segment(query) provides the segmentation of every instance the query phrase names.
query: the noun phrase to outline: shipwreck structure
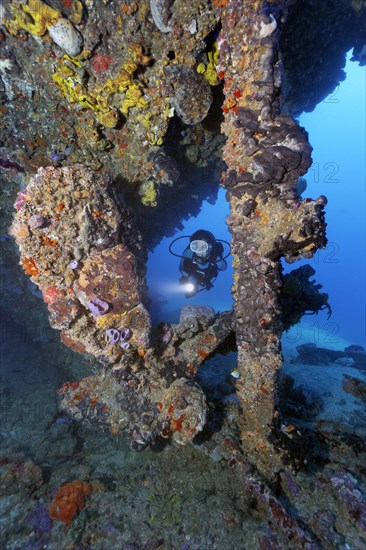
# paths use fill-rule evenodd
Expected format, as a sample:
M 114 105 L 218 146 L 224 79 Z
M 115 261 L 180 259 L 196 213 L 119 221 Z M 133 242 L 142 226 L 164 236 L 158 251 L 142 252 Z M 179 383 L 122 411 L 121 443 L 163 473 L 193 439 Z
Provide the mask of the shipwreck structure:
M 280 340 L 282 327 L 279 295 L 281 291 L 280 262 L 281 256 L 291 263 L 302 256 L 308 258 L 320 247 L 326 246 L 323 206 L 327 203 L 324 196 L 314 201 L 300 199 L 296 190 L 297 179 L 307 171 L 311 163 L 311 151 L 306 132 L 290 117 L 281 115 L 282 60 L 279 45 L 279 36 L 286 19 L 286 8 L 282 5 L 254 3 L 228 2 L 223 9 L 222 26 L 220 37 L 220 69 L 224 74 L 224 122 L 221 128 L 227 137 L 223 155 L 228 168 L 223 178 L 223 184 L 227 189 L 231 206 L 230 227 L 235 270 L 233 291 L 235 302 L 235 328 L 238 350 L 238 367 L 241 374 L 238 384 L 238 395 L 243 411 L 241 422 L 243 440 L 250 457 L 256 462 L 270 453 L 269 436 L 278 418 L 276 391 L 278 371 L 281 365 Z
M 138 449 L 170 436 L 180 444 L 191 440 L 205 425 L 207 410 L 204 394 L 193 379 L 198 367 L 205 359 L 235 340 L 238 352 L 237 392 L 241 411 L 238 416 L 242 446 L 249 459 L 266 473 L 280 457 L 272 436 L 279 426 L 277 379 L 281 365 L 280 342 L 282 327 L 281 285 L 281 257 L 290 262 L 310 255 L 325 245 L 324 198 L 302 200 L 296 191 L 297 180 L 309 169 L 311 149 L 305 132 L 290 116 L 281 114 L 281 89 L 283 74 L 280 39 L 287 16 L 286 3 L 238 2 L 213 2 L 202 14 L 184 13 L 185 21 L 192 17 L 198 27 L 179 25 L 180 3 L 151 2 L 151 13 L 165 49 L 159 58 L 147 46 L 131 45 L 122 71 L 96 85 L 77 83 L 79 65 L 86 72 L 88 36 L 86 27 L 83 43 L 71 22 L 62 27 L 62 38 L 55 31 L 57 15 L 42 4 L 33 8 L 45 10 L 37 28 L 27 25 L 27 6 L 14 4 L 8 30 L 14 34 L 19 27 L 42 36 L 47 32 L 66 53 L 64 64 L 52 77 L 68 100 L 95 114 L 95 127 L 109 139 L 119 139 L 122 114 L 127 120 L 122 129 L 125 139 L 124 173 L 136 186 L 143 206 L 153 208 L 169 199 L 169 189 L 180 186 L 179 154 L 164 140 L 173 111 L 188 129 L 201 124 L 202 142 L 212 141 L 211 149 L 199 153 L 207 161 L 217 145 L 212 134 L 216 123 L 203 126 L 219 88 L 223 95 L 221 132 L 226 138 L 222 154 L 226 165 L 221 182 L 226 189 L 231 211 L 228 222 L 232 237 L 232 252 L 234 260 L 234 311 L 215 316 L 212 312 L 193 307 L 177 326 L 151 327 L 145 280 L 146 251 L 137 219 L 127 194 L 111 183 L 110 178 L 93 173 L 93 166 L 41 167 L 16 200 L 17 214 L 11 230 L 20 246 L 23 269 L 39 287 L 48 306 L 51 325 L 61 331 L 61 341 L 78 352 L 90 354 L 101 363 L 101 370 L 87 379 L 64 384 L 59 393 L 60 407 L 79 420 L 126 433 Z M 133 147 L 145 132 L 148 138 L 142 151 L 148 165 L 134 161 Z M 92 63 L 96 73 L 109 69 L 100 52 Z M 183 64 L 182 34 L 189 33 L 188 56 Z M 202 39 L 209 29 L 215 29 L 215 41 L 205 46 Z M 69 151 L 53 155 L 56 163 L 67 158 Z M 95 133 L 96 142 L 107 152 L 109 146 Z M 125 97 L 119 109 L 115 100 Z M 141 8 L 132 18 L 142 18 Z M 169 107 L 163 109 L 166 94 Z M 155 119 L 155 135 L 150 133 Z M 148 62 L 155 56 L 154 66 Z
M 317 101 L 307 91 L 313 78 L 319 83 L 318 99 L 327 94 L 315 56 L 334 59 L 327 73 L 339 81 L 345 49 L 355 46 L 354 57 L 361 60 L 366 13 L 364 2 L 322 2 L 308 37 L 304 32 L 315 3 L 305 0 L 242 1 L 236 0 L 152 0 L 91 3 L 31 0 L 7 2 L 0 32 L 1 121 L 3 132 L 0 151 L 3 180 L 2 274 L 10 288 L 24 288 L 23 294 L 4 298 L 4 308 L 18 321 L 26 317 L 46 332 L 42 306 L 47 305 L 49 322 L 60 333 L 59 353 L 66 347 L 91 358 L 89 376 L 67 381 L 57 391 L 58 408 L 80 423 L 127 436 L 137 451 L 149 446 L 158 451 L 171 441 L 178 445 L 204 442 L 233 467 L 252 506 L 270 518 L 275 531 L 260 538 L 260 548 L 284 547 L 289 540 L 298 548 L 335 547 L 352 525 L 352 543 L 359 548 L 364 542 L 366 509 L 356 485 L 341 466 L 317 481 L 325 502 L 332 502 L 321 516 L 312 500 L 311 482 L 304 474 L 302 482 L 310 499 L 300 494 L 289 473 L 307 464 L 317 434 L 294 429 L 288 436 L 279 405 L 279 375 L 282 363 L 280 336 L 306 312 L 329 308 L 326 294 L 310 279 L 315 273 L 308 265 L 282 276 L 281 259 L 291 262 L 311 256 L 326 245 L 324 210 L 326 197 L 302 198 L 298 192 L 298 180 L 311 166 L 311 149 L 307 134 L 292 116 L 313 108 Z M 202 200 L 215 196 L 219 183 L 225 188 L 230 207 L 229 225 L 234 269 L 233 310 L 217 314 L 211 307 L 189 306 L 182 309 L 179 323 L 152 325 L 145 277 L 147 253 L 164 236 L 172 234 L 182 218 L 198 213 Z M 197 374 L 201 365 L 215 354 L 236 350 L 235 399 L 219 402 L 208 398 Z M 337 440 L 332 451 L 333 434 L 321 433 L 329 448 L 317 451 L 324 462 L 328 452 L 335 463 L 341 446 L 355 473 L 359 470 L 362 445 L 356 436 Z M 303 509 L 303 524 L 275 495 L 279 485 L 294 509 Z M 28 286 L 17 267 L 20 250 L 20 265 L 35 285 Z M 348 518 L 335 527 L 335 515 Z M 317 44 L 314 39 L 322 31 L 324 39 Z M 302 71 L 306 71 L 306 83 L 301 84 Z

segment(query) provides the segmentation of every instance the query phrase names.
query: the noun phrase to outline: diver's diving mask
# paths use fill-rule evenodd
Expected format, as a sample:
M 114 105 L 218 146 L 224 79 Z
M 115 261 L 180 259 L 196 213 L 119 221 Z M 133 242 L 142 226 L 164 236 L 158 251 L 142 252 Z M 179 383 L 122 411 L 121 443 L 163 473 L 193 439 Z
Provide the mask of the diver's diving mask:
M 203 240 L 193 240 L 190 244 L 190 248 L 193 253 L 200 257 L 204 257 L 208 254 L 209 246 L 207 242 Z

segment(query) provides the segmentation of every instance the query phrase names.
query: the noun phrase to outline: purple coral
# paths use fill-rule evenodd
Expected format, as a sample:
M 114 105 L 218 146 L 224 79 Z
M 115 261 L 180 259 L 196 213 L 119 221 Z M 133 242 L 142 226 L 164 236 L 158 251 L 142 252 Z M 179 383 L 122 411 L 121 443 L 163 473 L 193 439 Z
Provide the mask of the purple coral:
M 366 529 L 366 503 L 361 493 L 347 474 L 341 470 L 337 470 L 332 476 L 330 480 L 337 497 L 343 504 L 352 522 L 361 533 L 364 533 Z
M 117 329 L 111 328 L 106 331 L 106 335 L 109 339 L 111 344 L 114 345 L 120 340 L 121 335 L 119 331 Z
M 121 341 L 125 341 L 126 340 L 130 337 L 131 333 L 130 329 L 126 327 L 127 328 L 123 328 L 120 334 L 120 337 Z
M 50 532 L 52 528 L 53 523 L 44 504 L 38 502 L 33 508 L 27 516 L 27 521 L 30 526 L 38 535 L 42 535 Z
M 41 215 L 34 215 L 32 216 L 31 216 L 28 222 L 29 227 L 33 229 L 36 228 L 41 228 L 46 226 L 47 224 L 48 226 L 48 222 L 47 218 Z
M 68 147 L 63 151 L 65 152 L 58 153 L 53 151 L 50 155 L 50 159 L 55 162 L 61 162 L 65 160 L 70 153 L 72 148 Z
M 291 494 L 291 496 L 295 497 L 298 493 L 299 492 L 299 488 L 298 486 L 291 476 L 287 470 L 284 470 L 283 474 L 287 484 L 288 489 Z
M 94 299 L 89 300 L 87 305 L 91 312 L 94 317 L 98 317 L 102 315 L 103 315 L 109 311 L 109 304 L 106 302 L 98 298 L 94 298 Z
M 130 337 L 131 333 L 130 329 L 126 327 L 119 331 L 118 330 L 113 328 L 109 329 L 106 331 L 106 335 L 109 339 L 112 345 L 114 345 L 119 341 L 123 342 L 119 345 L 124 349 L 128 349 L 129 345 L 129 343 L 124 341 L 126 340 Z
M 125 327 L 120 331 L 115 328 L 110 328 L 106 331 L 106 335 L 109 339 L 110 343 L 113 345 L 117 344 L 117 342 L 121 341 L 120 345 L 122 349 L 128 349 L 130 346 L 129 342 L 125 342 L 131 335 L 131 331 L 129 328 Z
M 24 192 L 20 191 L 19 193 L 18 191 L 17 198 L 14 204 L 15 208 L 19 211 L 23 208 L 24 204 L 26 203 L 28 199 L 27 200 L 26 188 Z

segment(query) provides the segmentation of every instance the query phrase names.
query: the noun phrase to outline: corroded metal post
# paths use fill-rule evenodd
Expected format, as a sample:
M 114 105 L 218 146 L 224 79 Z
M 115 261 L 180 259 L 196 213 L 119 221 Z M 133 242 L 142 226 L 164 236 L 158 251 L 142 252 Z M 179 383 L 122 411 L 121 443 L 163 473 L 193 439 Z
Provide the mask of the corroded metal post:
M 233 290 L 235 306 L 239 377 L 237 391 L 242 409 L 241 427 L 243 447 L 251 460 L 263 471 L 269 473 L 277 454 L 268 439 L 278 417 L 276 381 L 282 362 L 280 347 L 281 330 L 279 292 L 281 287 L 280 268 L 281 256 L 290 262 L 302 257 L 309 257 L 326 243 L 323 207 L 326 201 L 323 196 L 315 201 L 300 199 L 296 192 L 297 179 L 306 172 L 311 163 L 311 150 L 306 132 L 290 117 L 281 115 L 281 93 L 282 73 L 279 37 L 286 18 L 286 2 L 261 2 L 231 0 L 220 3 L 222 27 L 219 39 L 220 57 L 219 75 L 224 79 L 224 122 L 221 128 L 228 138 L 223 153 L 228 168 L 222 179 L 231 205 L 231 215 L 228 222 L 231 233 L 235 272 Z

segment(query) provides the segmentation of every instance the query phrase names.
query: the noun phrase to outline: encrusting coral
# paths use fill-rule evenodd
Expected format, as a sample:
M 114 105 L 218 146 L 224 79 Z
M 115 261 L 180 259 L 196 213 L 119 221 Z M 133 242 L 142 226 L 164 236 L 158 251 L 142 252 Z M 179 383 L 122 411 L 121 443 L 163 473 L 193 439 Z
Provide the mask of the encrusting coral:
M 23 29 L 33 35 L 38 36 L 44 36 L 47 31 L 55 43 L 63 49 L 70 56 L 75 57 L 81 53 L 83 44 L 83 38 L 79 31 L 74 26 L 71 21 L 61 16 L 61 13 L 40 0 L 28 0 L 25 3 L 11 2 L 10 7 L 12 18 L 10 21 L 5 21 L 6 27 L 11 33 L 16 34 L 19 29 Z
M 253 462 L 268 476 L 279 455 L 270 442 L 270 436 L 280 421 L 277 408 L 277 375 L 283 361 L 280 353 L 281 321 L 281 305 L 279 299 L 281 284 L 281 256 L 290 262 L 303 257 L 309 258 L 317 249 L 325 246 L 324 197 L 319 197 L 316 201 L 299 199 L 296 189 L 298 178 L 306 172 L 311 163 L 311 151 L 306 132 L 292 119 L 280 113 L 281 66 L 278 62 L 280 33 L 287 14 L 286 7 L 276 3 L 269 5 L 256 1 L 251 3 L 229 0 L 220 7 L 222 29 L 218 40 L 220 53 L 218 70 L 224 77 L 223 131 L 227 137 L 223 153 L 227 166 L 222 181 L 227 190 L 231 206 L 231 214 L 228 221 L 232 237 L 232 249 L 235 270 L 233 292 L 235 303 L 235 328 L 238 350 L 238 368 L 240 375 L 237 385 L 237 392 L 243 412 L 241 423 L 243 448 Z
M 4 175 L 1 244 L 6 260 L 2 273 L 15 291 L 4 307 L 11 318 L 46 325 L 38 304 L 41 296 L 48 306 L 50 321 L 67 347 L 96 359 L 87 377 L 64 382 L 57 392 L 58 408 L 79 423 L 129 437 L 136 451 L 149 445 L 159 450 L 170 440 L 181 446 L 194 440 L 196 452 L 205 452 L 215 460 L 223 458 L 234 471 L 240 501 L 262 522 L 256 541 L 261 548 L 294 546 L 304 548 L 348 546 L 364 547 L 365 508 L 357 478 L 364 446 L 357 432 L 345 433 L 318 422 L 313 430 L 302 415 L 287 423 L 283 403 L 279 406 L 277 381 L 281 364 L 280 339 L 283 330 L 299 320 L 303 312 L 329 308 L 326 294 L 321 294 L 307 267 L 283 277 L 280 262 L 308 258 L 325 245 L 324 198 L 301 200 L 298 179 L 311 165 L 311 150 L 306 132 L 288 114 L 310 109 L 339 82 L 346 51 L 354 44 L 361 60 L 366 10 L 356 1 L 349 7 L 340 0 L 328 4 L 301 1 L 161 0 L 134 2 L 96 2 L 65 1 L 48 5 L 38 0 L 4 3 L 4 29 L 0 32 L 1 122 L 3 133 L 0 162 Z M 235 311 L 219 313 L 198 308 L 182 312 L 180 323 L 151 327 L 145 281 L 146 249 L 174 231 L 185 217 L 198 214 L 203 198 L 213 203 L 221 171 L 231 210 L 228 221 L 232 236 Z M 52 517 L 70 525 L 87 501 L 88 487 L 81 481 L 62 486 L 49 510 Z M 300 363 L 335 360 L 364 369 L 365 354 L 359 350 L 337 352 L 307 344 L 297 347 Z M 211 390 L 197 371 L 201 364 L 211 380 L 217 376 L 210 360 L 214 354 L 237 349 L 238 365 Z M 11 230 L 20 249 L 20 264 L 36 285 L 17 287 L 23 275 L 7 266 L 16 257 L 7 234 L 14 199 L 17 213 Z M 26 495 L 44 490 L 41 468 L 33 466 L 31 483 L 25 466 Z M 16 486 L 24 464 L 2 465 L 7 487 Z M 343 378 L 344 390 L 359 396 L 365 392 L 357 377 Z M 53 33 L 61 26 L 66 33 L 66 45 Z M 77 430 L 72 420 L 62 417 L 68 430 Z M 282 59 L 285 55 L 287 78 L 283 87 Z M 232 526 L 230 512 L 221 515 Z M 314 93 L 314 74 L 320 95 Z M 315 458 L 318 468 L 307 468 Z M 22 190 L 15 201 L 18 184 Z
M 4 14 L 4 26 L 15 38 L 24 36 L 24 40 L 28 40 L 27 34 L 43 37 L 43 41 L 32 40 L 32 45 L 40 50 L 40 60 L 52 58 L 42 79 L 45 89 L 53 81 L 63 100 L 61 106 L 55 106 L 56 116 L 71 105 L 75 119 L 76 133 L 83 153 L 92 158 L 91 165 L 96 170 L 104 164 L 103 151 L 111 150 L 115 161 L 121 156 L 129 182 L 141 186 L 142 174 L 150 156 L 158 147 L 162 146 L 170 124 L 176 113 L 188 124 L 195 124 L 206 117 L 212 101 L 210 86 L 213 82 L 217 48 L 208 52 L 209 61 L 205 71 L 206 78 L 196 71 L 198 59 L 206 48 L 205 38 L 216 23 L 216 17 L 212 9 L 195 0 L 188 4 L 175 1 L 169 10 L 174 31 L 165 35 L 157 31 L 150 14 L 162 13 L 155 3 L 144 2 L 112 7 L 114 16 L 110 22 L 105 13 L 84 12 L 80 2 L 75 0 L 64 8 L 65 15 L 39 0 L 28 0 L 24 3 L 12 2 L 7 5 Z M 158 204 L 160 182 L 158 176 L 155 183 L 156 197 L 140 193 L 142 205 L 153 207 Z M 93 30 L 95 17 L 103 25 L 111 27 L 100 44 Z M 61 57 L 59 48 L 53 48 L 48 36 L 52 37 L 66 54 Z M 139 149 L 139 155 L 134 154 L 135 147 Z M 111 41 L 116 34 L 118 39 Z
M 310 166 L 310 148 L 306 134 L 292 118 L 280 115 L 278 99 L 281 73 L 277 63 L 278 39 L 286 10 L 264 7 L 257 1 L 249 7 L 232 0 L 215 8 L 222 23 L 222 29 L 210 59 L 212 63 L 219 61 L 217 76 L 224 80 L 223 131 L 227 137 L 223 154 L 228 168 L 222 178 L 232 205 L 229 223 L 233 238 L 235 314 L 240 376 L 237 385 L 239 399 L 245 413 L 242 419 L 243 441 L 253 460 L 270 449 L 268 438 L 278 415 L 276 408 L 276 375 L 282 361 L 279 349 L 281 330 L 281 305 L 278 298 L 281 282 L 279 261 L 282 255 L 290 262 L 302 256 L 309 257 L 325 243 L 323 214 L 324 198 L 301 201 L 296 193 L 297 180 Z M 118 207 L 105 182 L 80 166 L 62 169 L 42 168 L 17 200 L 18 213 L 12 229 L 21 250 L 21 259 L 24 269 L 41 288 L 50 311 L 51 324 L 62 331 L 62 341 L 77 351 L 89 353 L 106 365 L 129 364 L 136 373 L 150 365 L 154 352 L 150 346 L 151 324 L 146 307 L 146 289 L 143 276 L 146 253 L 142 249 L 133 217 L 121 200 Z M 122 70 L 92 87 L 85 88 L 79 61 L 65 60 L 53 77 L 71 99 L 96 112 L 106 127 L 116 125 L 120 113 L 128 115 L 130 109 L 146 107 L 140 79 L 134 79 L 139 65 L 148 63 L 141 48 L 132 48 Z M 204 77 L 178 59 L 172 64 L 168 63 L 160 73 L 171 104 L 186 124 L 196 124 L 205 118 L 212 102 L 210 86 Z M 140 187 L 141 201 L 146 205 L 155 206 L 158 196 L 155 179 L 147 179 Z M 114 343 L 108 335 L 120 332 L 127 328 L 132 332 L 128 343 Z M 195 347 L 202 361 L 218 345 L 216 339 L 210 350 Z M 122 104 L 117 108 L 110 99 L 124 93 Z M 161 395 L 150 396 L 155 403 L 164 401 Z M 156 425 L 151 432 L 169 431 Z M 187 365 L 183 370 L 187 377 Z
M 218 42 L 215 42 L 211 50 L 207 54 L 207 63 L 201 62 L 197 65 L 197 72 L 204 75 L 207 80 L 211 86 L 215 86 L 221 82 L 217 74 L 216 68 L 219 60 L 219 47 Z
M 23 267 L 40 288 L 50 311 L 50 320 L 53 327 L 62 330 L 61 338 L 75 349 L 89 353 L 99 359 L 113 363 L 119 360 L 123 353 L 136 353 L 148 345 L 150 326 L 150 318 L 143 303 L 146 299 L 146 288 L 142 276 L 144 272 L 144 257 L 132 213 L 121 201 L 118 209 L 107 180 L 90 173 L 81 166 L 70 168 L 55 169 L 51 167 L 40 170 L 21 194 L 17 204 L 18 211 L 12 230 L 21 250 Z M 118 346 L 107 346 L 105 331 L 109 329 L 121 330 L 128 326 L 132 334 L 128 351 Z
M 77 382 L 65 383 L 58 392 L 60 407 L 79 420 L 109 428 L 114 434 L 122 431 L 131 437 L 136 447 L 142 448 L 159 437 L 174 438 L 180 445 L 190 440 L 205 426 L 207 404 L 203 392 L 193 379 L 198 365 L 227 339 L 231 332 L 231 314 L 227 312 L 213 318 L 205 331 L 197 325 L 197 329 L 183 340 L 177 336 L 161 343 L 154 348 L 151 344 L 151 320 L 145 305 L 147 301 L 144 262 L 146 254 L 141 244 L 135 216 L 108 184 L 108 180 L 91 173 L 82 166 L 77 165 L 71 168 L 42 168 L 19 195 L 16 204 L 17 212 L 11 229 L 20 249 L 22 267 L 40 289 L 49 309 L 51 325 L 61 331 L 61 340 L 75 351 L 92 355 L 109 371 L 102 370 L 93 376 Z
M 18 2 L 12 2 L 10 6 L 13 18 L 9 21 L 5 22 L 9 31 L 15 34 L 20 28 L 36 36 L 43 36 L 48 30 L 52 26 L 61 18 L 61 13 L 40 0 L 28 0 L 24 3 Z

